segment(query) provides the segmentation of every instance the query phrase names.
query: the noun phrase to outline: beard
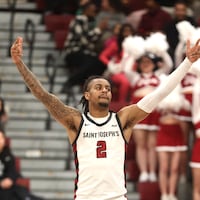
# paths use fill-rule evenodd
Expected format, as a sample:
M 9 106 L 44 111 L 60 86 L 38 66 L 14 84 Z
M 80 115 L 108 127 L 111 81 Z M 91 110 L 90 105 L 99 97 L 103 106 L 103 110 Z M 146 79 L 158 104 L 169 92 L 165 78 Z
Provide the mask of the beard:
M 104 103 L 100 102 L 99 105 L 100 107 L 104 108 L 108 108 L 109 106 L 109 104 L 108 103 Z

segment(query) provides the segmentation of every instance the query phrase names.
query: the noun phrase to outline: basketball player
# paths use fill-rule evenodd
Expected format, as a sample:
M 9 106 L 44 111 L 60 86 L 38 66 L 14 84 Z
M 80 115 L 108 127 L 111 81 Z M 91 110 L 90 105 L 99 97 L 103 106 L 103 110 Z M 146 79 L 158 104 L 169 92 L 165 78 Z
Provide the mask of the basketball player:
M 118 113 L 109 112 L 109 106 L 112 97 L 111 88 L 109 81 L 102 77 L 91 77 L 85 82 L 83 94 L 81 101 L 83 108 L 83 113 L 76 109 L 65 105 L 54 95 L 48 92 L 41 84 L 34 74 L 28 68 L 24 63 L 22 59 L 22 51 L 23 39 L 19 36 L 11 47 L 11 56 L 26 84 L 37 99 L 43 103 L 54 118 L 65 127 L 71 144 L 73 146 L 77 176 L 75 182 L 74 200 L 127 200 L 126 193 L 127 193 L 125 181 L 124 166 L 126 146 L 132 133 L 133 126 L 151 113 L 160 101 L 172 91 L 181 80 L 190 68 L 190 67 L 200 56 L 200 38 L 192 48 L 188 40 L 186 53 L 187 57 L 173 73 L 168 78 L 160 87 L 140 100 L 137 104 L 130 105 L 121 109 Z

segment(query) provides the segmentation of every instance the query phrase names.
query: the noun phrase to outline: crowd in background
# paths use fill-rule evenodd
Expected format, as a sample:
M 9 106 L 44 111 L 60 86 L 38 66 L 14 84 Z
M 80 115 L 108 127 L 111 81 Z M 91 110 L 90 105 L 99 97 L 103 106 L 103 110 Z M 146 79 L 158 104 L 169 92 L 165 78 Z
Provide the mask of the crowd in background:
M 79 6 L 75 13 L 75 17 L 69 27 L 69 32 L 66 40 L 64 53 L 66 64 L 66 70 L 70 71 L 70 75 L 66 83 L 63 87 L 62 92 L 67 92 L 75 85 L 82 85 L 83 81 L 90 75 L 102 75 L 108 77 L 111 81 L 115 90 L 113 101 L 135 103 L 143 97 L 158 87 L 161 81 L 165 81 L 165 77 L 175 69 L 184 57 L 183 53 L 187 39 L 193 40 L 193 36 L 198 29 L 199 25 L 198 2 L 146 0 L 144 1 L 130 1 L 110 0 L 92 1 L 84 0 L 79 2 Z M 136 147 L 136 159 L 140 171 L 139 182 L 144 182 L 148 181 L 153 182 L 158 181 L 163 200 L 177 200 L 177 187 L 179 180 L 183 181 L 187 181 L 187 168 L 190 164 L 192 170 L 193 184 L 193 200 L 200 199 L 199 186 L 200 158 L 197 154 L 199 146 L 199 121 L 198 116 L 200 113 L 194 115 L 194 96 L 197 96 L 194 89 L 198 78 L 198 67 L 193 67 L 194 69 L 186 76 L 182 82 L 172 94 L 158 105 L 158 108 L 140 123 L 136 125 L 133 131 L 133 137 Z M 191 137 L 194 132 L 194 145 L 189 145 Z M 189 157 L 189 150 L 192 149 L 192 158 Z M 184 32 L 189 34 L 186 39 Z
M 76 85 L 81 86 L 86 78 L 91 75 L 103 75 L 110 79 L 113 85 L 114 94 L 113 100 L 120 102 L 136 103 L 143 97 L 157 88 L 162 81 L 178 66 L 184 57 L 183 52 L 184 52 L 187 39 L 193 40 L 197 35 L 200 24 L 200 5 L 199 1 L 191 1 L 175 0 L 171 1 L 159 0 L 146 0 L 142 1 L 134 0 L 77 0 L 65 1 L 45 0 L 47 13 L 51 12 L 59 14 L 70 12 L 76 16 L 70 25 L 63 52 L 67 72 L 69 76 L 61 91 L 67 93 Z M 153 112 L 144 120 L 135 126 L 133 133 L 133 139 L 136 146 L 136 159 L 140 171 L 139 182 L 153 182 L 158 181 L 161 193 L 161 200 L 177 200 L 177 185 L 180 180 L 187 181 L 187 167 L 191 166 L 193 185 L 193 200 L 200 200 L 200 158 L 199 154 L 200 146 L 200 111 L 198 102 L 199 94 L 199 79 L 200 71 L 197 61 L 178 87 L 166 98 L 159 104 L 157 109 Z M 4 126 L 8 118 L 4 110 L 3 101 L 1 99 L 1 130 L 4 130 Z M 191 149 L 191 157 L 188 155 Z M 192 146 L 190 142 L 192 136 Z

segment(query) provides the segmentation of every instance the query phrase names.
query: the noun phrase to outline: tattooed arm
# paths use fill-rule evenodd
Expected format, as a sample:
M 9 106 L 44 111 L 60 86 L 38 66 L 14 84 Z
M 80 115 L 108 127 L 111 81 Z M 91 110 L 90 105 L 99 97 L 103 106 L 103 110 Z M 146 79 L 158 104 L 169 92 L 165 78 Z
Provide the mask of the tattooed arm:
M 40 82 L 24 63 L 21 57 L 22 57 L 22 47 L 23 41 L 21 37 L 18 37 L 11 47 L 11 54 L 13 62 L 15 63 L 19 71 L 23 78 L 25 83 L 35 97 L 43 103 L 54 118 L 64 126 L 68 131 L 69 137 L 73 140 L 70 135 L 74 138 L 76 132 L 79 126 L 79 124 L 81 119 L 81 115 L 79 111 L 73 108 L 66 105 L 61 101 L 54 95 L 50 93 L 42 86 Z

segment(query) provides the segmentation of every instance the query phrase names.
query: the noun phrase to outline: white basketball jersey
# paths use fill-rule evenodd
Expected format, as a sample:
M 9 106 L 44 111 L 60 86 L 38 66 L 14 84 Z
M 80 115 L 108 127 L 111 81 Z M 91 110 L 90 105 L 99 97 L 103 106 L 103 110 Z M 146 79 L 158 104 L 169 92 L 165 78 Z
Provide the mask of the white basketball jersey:
M 75 200 L 126 200 L 126 194 L 127 192 L 125 182 L 125 160 L 126 146 L 127 144 L 123 136 L 119 121 L 116 113 L 110 112 L 108 117 L 100 125 L 87 115 L 83 114 L 82 116 L 83 118 L 80 129 L 79 133 L 76 140 L 73 145 L 73 149 L 75 154 L 75 163 L 76 167 L 77 177 L 75 181 Z

